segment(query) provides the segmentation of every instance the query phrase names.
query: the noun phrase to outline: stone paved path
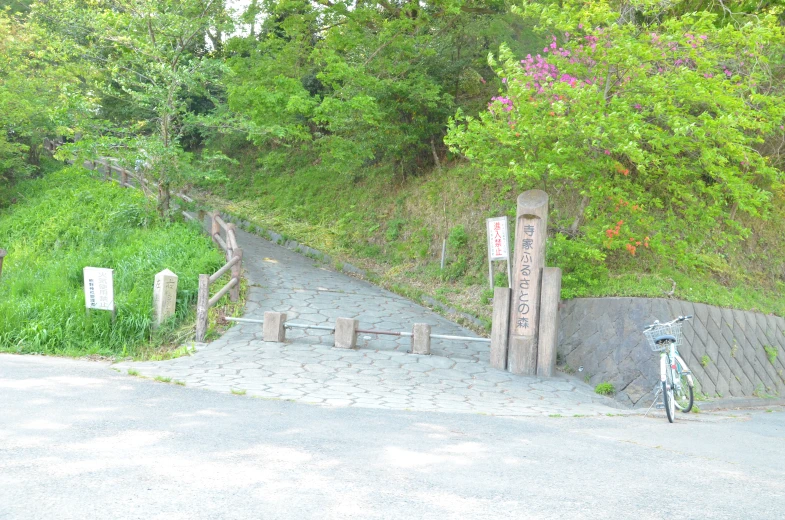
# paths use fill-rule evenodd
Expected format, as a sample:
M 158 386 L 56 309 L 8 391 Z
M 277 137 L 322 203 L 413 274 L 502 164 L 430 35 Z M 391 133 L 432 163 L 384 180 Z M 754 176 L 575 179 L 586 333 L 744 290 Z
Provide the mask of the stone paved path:
M 328 406 L 349 406 L 426 411 L 471 412 L 498 415 L 583 415 L 621 412 L 611 400 L 597 396 L 588 385 L 565 378 L 540 379 L 516 376 L 489 367 L 489 348 L 487 343 L 432 340 L 432 356 L 409 355 L 411 338 L 359 334 L 357 350 L 334 349 L 332 332 L 321 330 L 288 329 L 286 343 L 263 343 L 261 325 L 243 323 L 234 326 L 216 341 L 198 348 L 194 355 L 161 362 L 119 363 L 114 367 L 122 371 L 132 368 L 147 377 L 169 377 L 190 386 L 226 392 L 233 390 L 264 398 L 287 399 Z M 244 318 L 262 319 L 264 311 L 286 311 L 288 320 L 299 323 L 334 325 L 336 317 L 358 318 L 362 329 L 410 331 L 415 322 L 431 324 L 433 334 L 477 336 L 471 332 L 408 300 L 365 282 L 331 270 L 306 257 L 250 234 L 238 230 L 238 240 L 244 251 L 246 275 L 251 285 Z

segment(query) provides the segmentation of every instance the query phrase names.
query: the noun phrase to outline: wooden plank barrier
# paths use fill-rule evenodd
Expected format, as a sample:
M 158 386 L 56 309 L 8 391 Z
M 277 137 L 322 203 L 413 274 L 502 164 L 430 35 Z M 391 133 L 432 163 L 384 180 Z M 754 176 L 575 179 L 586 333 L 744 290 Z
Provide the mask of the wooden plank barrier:
M 225 295 L 229 293 L 230 301 L 235 302 L 239 299 L 240 281 L 242 266 L 242 249 L 238 247 L 236 236 L 236 229 L 234 224 L 226 224 L 217 212 L 208 213 L 210 221 L 209 227 L 212 240 L 226 252 L 227 263 L 212 275 L 200 274 L 197 305 L 196 342 L 203 342 L 207 330 L 209 309 L 215 305 Z M 210 297 L 210 286 L 230 270 L 231 278 L 214 296 Z M 224 236 L 220 235 L 223 230 Z

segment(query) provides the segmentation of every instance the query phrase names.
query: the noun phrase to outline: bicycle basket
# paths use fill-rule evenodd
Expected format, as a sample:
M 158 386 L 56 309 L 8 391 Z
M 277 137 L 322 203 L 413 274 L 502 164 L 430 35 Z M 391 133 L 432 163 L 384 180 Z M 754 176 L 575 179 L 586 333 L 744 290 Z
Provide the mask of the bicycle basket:
M 682 342 L 682 320 L 671 324 L 659 324 L 643 332 L 652 351 L 657 352 L 662 351 L 667 347 L 667 343 L 656 344 L 655 339 L 664 335 L 673 335 L 676 339 L 675 344 L 677 348 L 681 346 Z

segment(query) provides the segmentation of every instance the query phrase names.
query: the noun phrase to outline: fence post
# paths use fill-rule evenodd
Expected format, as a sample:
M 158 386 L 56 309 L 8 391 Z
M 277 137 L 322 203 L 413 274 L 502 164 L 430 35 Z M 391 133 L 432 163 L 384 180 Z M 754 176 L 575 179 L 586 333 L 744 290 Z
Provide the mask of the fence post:
M 196 341 L 200 343 L 204 341 L 208 322 L 209 283 L 209 275 L 203 274 L 199 274 L 199 280 L 196 325 Z
M 121 183 L 121 187 L 125 187 L 128 182 L 128 178 L 127 171 L 125 168 L 121 168 L 120 171 L 121 178 L 120 179 Z
M 240 292 L 240 287 L 242 264 L 242 255 L 243 257 L 242 249 L 238 248 L 232 252 L 233 257 L 239 258 L 239 261 L 234 265 L 233 265 L 231 270 L 232 278 L 237 278 L 237 283 L 231 288 L 230 293 L 230 300 L 234 302 L 238 301 Z
M 210 234 L 211 238 L 217 243 L 215 239 L 215 235 L 218 234 L 220 235 L 220 226 L 216 219 L 218 212 L 213 210 L 210 214 L 211 229 Z

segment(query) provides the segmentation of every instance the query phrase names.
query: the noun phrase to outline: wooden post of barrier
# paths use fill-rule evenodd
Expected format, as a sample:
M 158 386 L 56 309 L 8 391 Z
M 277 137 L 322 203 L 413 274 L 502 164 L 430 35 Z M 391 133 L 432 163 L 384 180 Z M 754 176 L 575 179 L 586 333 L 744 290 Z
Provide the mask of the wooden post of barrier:
M 127 187 L 128 179 L 128 173 L 126 169 L 124 168 L 120 168 L 120 181 L 121 187 Z
M 210 235 L 213 240 L 217 243 L 215 239 L 215 235 L 220 233 L 220 226 L 216 218 L 218 216 L 218 212 L 214 211 L 210 213 L 211 220 L 211 226 Z
M 543 377 L 552 377 L 555 373 L 558 342 L 559 308 L 562 272 L 560 268 L 556 267 L 543 267 L 540 313 L 537 368 L 537 375 Z
M 535 375 L 538 355 L 537 350 L 541 278 L 542 272 L 545 262 L 545 249 L 547 233 L 548 203 L 548 194 L 541 190 L 529 190 L 519 195 L 517 203 L 515 242 L 515 261 L 513 291 L 510 313 L 510 328 L 508 354 L 508 370 L 513 373 L 524 375 Z
M 208 321 L 209 299 L 209 275 L 201 274 L 199 276 L 198 295 L 196 325 L 196 342 L 204 342 Z
M 491 338 L 490 355 L 490 365 L 496 369 L 505 370 L 507 366 L 508 352 L 508 342 L 510 311 L 511 290 L 506 287 L 496 287 L 494 290 Z
M 232 272 L 232 278 L 237 279 L 237 283 L 231 288 L 230 295 L 230 300 L 234 302 L 238 301 L 240 292 L 240 286 L 242 263 L 242 249 L 238 248 L 233 250 L 232 256 L 240 259 L 232 266 L 231 274 Z

